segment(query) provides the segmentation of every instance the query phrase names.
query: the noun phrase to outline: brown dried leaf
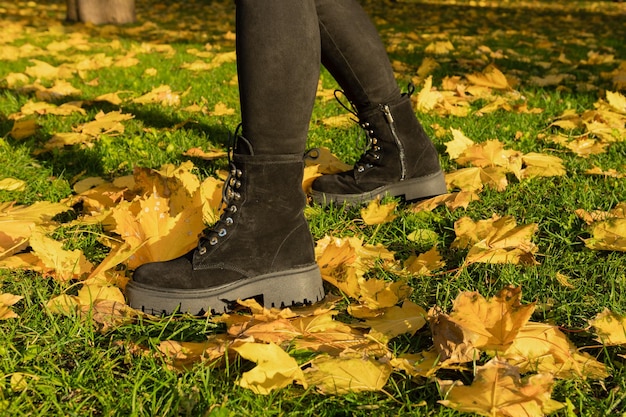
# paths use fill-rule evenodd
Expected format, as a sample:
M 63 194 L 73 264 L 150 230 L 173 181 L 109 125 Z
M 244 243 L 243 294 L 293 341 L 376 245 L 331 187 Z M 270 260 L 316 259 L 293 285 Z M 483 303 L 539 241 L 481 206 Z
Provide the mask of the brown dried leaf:
M 16 318 L 19 316 L 15 312 L 11 310 L 11 307 L 22 299 L 24 297 L 7 293 L 0 293 L 0 320 L 4 320 L 12 318 Z

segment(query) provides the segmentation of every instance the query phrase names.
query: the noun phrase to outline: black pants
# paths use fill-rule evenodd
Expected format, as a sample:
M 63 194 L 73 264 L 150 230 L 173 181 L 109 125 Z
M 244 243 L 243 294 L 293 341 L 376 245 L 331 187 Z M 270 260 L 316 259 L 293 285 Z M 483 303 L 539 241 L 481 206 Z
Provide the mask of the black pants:
M 358 110 L 362 112 L 398 97 L 400 93 L 385 49 L 373 24 L 356 0 L 236 0 L 237 51 L 238 73 L 243 130 L 241 134 L 250 141 L 256 154 L 297 154 L 304 150 L 319 77 L 320 62 L 326 67 Z

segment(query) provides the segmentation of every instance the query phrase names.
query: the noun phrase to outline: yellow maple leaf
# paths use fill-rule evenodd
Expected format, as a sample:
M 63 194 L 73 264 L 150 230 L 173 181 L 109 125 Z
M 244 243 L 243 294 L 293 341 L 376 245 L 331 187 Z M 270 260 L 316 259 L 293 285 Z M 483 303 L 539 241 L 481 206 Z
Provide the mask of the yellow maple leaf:
M 537 247 L 530 239 L 537 230 L 537 225 L 533 224 L 517 226 L 515 219 L 511 215 L 500 218 L 495 216 L 491 219 L 475 221 L 467 217 L 463 217 L 455 222 L 455 232 L 457 236 L 450 247 L 455 248 L 470 248 L 465 263 L 481 262 L 486 263 L 513 263 L 536 264 L 534 257 Z
M 462 168 L 445 174 L 445 179 L 448 190 L 459 189 L 468 192 L 480 192 L 484 187 L 482 177 L 483 169 L 479 167 L 470 167 L 466 168 Z
M 226 116 L 235 114 L 235 109 L 229 107 L 225 103 L 221 102 L 215 103 L 214 110 L 210 112 L 209 111 L 209 115 L 218 117 L 222 116 Z
M 355 122 L 352 115 L 350 113 L 338 115 L 326 117 L 320 120 L 323 125 L 334 128 L 346 128 L 354 125 Z
M 213 149 L 211 150 L 205 151 L 197 147 L 193 147 L 184 152 L 183 151 L 183 155 L 191 157 L 199 158 L 205 160 L 209 161 L 227 157 L 227 152 L 220 150 Z
M 544 373 L 549 373 L 558 378 L 584 378 L 603 379 L 608 376 L 606 367 L 588 354 L 579 352 L 572 342 L 555 326 L 549 324 L 528 322 L 522 327 L 511 345 L 505 352 L 499 353 L 499 357 L 518 367 L 521 373 L 535 372 Z
M 320 166 L 318 165 L 312 165 L 310 166 L 305 166 L 304 171 L 302 183 L 302 187 L 306 195 L 310 194 L 312 190 L 312 185 L 316 178 L 323 176 L 318 170 Z
M 443 97 L 441 93 L 436 90 L 432 89 L 432 76 L 428 76 L 424 82 L 424 86 L 420 91 L 417 96 L 417 110 L 423 112 L 427 112 L 435 108 L 437 104 Z
M 579 137 L 571 139 L 564 135 L 559 134 L 555 135 L 551 135 L 546 139 L 552 142 L 556 143 L 568 149 L 581 157 L 587 157 L 591 155 L 605 153 L 608 146 L 608 144 L 587 136 Z
M 428 311 L 428 322 L 431 330 L 433 342 L 433 346 L 442 361 L 449 363 L 457 363 L 472 362 L 479 359 L 481 353 L 474 345 L 474 341 L 480 336 L 472 332 L 464 332 L 462 328 L 455 322 L 451 320 L 449 315 L 444 313 L 439 307 L 435 306 Z
M 319 165 L 318 172 L 322 174 L 333 174 L 351 170 L 353 167 L 343 162 L 330 152 L 328 148 L 323 147 L 319 148 L 315 148 L 308 151 L 305 156 L 305 166 Z
M 427 313 L 423 308 L 408 300 L 404 300 L 401 307 L 397 306 L 393 306 L 385 310 L 381 316 L 376 318 L 366 320 L 366 324 L 371 328 L 369 335 L 375 339 L 383 343 L 387 343 L 390 339 L 403 334 L 414 335 L 416 331 L 423 327 L 426 323 L 426 318 Z
M 487 141 L 469 146 L 463 150 L 461 154 L 456 158 L 456 162 L 464 166 L 471 164 L 471 165 L 481 167 L 504 167 L 509 172 L 517 173 L 521 170 L 522 162 L 522 153 L 517 151 L 509 150 L 505 149 L 503 143 L 497 140 L 489 140 Z
M 102 111 L 95 115 L 95 120 L 90 122 L 85 123 L 77 127 L 78 132 L 91 137 L 98 137 L 102 134 L 123 133 L 124 131 L 124 126 L 121 122 L 132 119 L 134 116 L 128 114 L 124 114 L 120 111 L 113 111 L 106 113 Z
M 174 369 L 179 370 L 190 370 L 194 364 L 207 362 L 212 363 L 222 358 L 227 353 L 227 349 L 233 344 L 233 340 L 222 334 L 210 335 L 208 340 L 200 342 L 181 342 L 170 340 L 160 342 L 157 348 L 165 357 L 169 366 Z
M 352 392 L 375 391 L 380 391 L 385 385 L 390 376 L 393 369 L 389 363 L 376 360 L 372 358 L 364 358 L 359 354 L 352 356 L 333 357 L 325 356 L 319 356 L 313 359 L 311 363 L 311 368 L 307 369 L 306 374 L 306 379 L 309 384 L 316 387 L 319 391 L 325 394 L 333 394 L 340 395 Z
M 37 123 L 35 119 L 21 119 L 15 121 L 13 127 L 9 133 L 14 139 L 19 140 L 27 138 L 34 135 L 38 127 Z
M 53 86 L 49 88 L 41 86 L 38 87 L 35 95 L 37 99 L 45 101 L 55 101 L 67 98 L 73 96 L 79 96 L 83 93 L 79 89 L 75 88 L 72 84 L 66 81 L 62 80 L 56 80 Z
M 114 105 L 118 105 L 122 104 L 124 100 L 123 99 L 119 97 L 120 92 L 115 92 L 113 93 L 109 93 L 97 96 L 94 100 L 94 101 L 101 102 L 106 102 L 110 103 Z
M 445 266 L 445 263 L 435 245 L 430 250 L 417 256 L 413 255 L 411 256 L 405 261 L 404 266 L 406 270 L 413 274 L 420 275 L 426 275 L 431 274 L 434 270 L 439 269 Z
M 73 279 L 79 279 L 85 276 L 91 272 L 94 266 L 85 257 L 82 251 L 78 250 L 64 250 L 62 242 L 50 238 L 40 231 L 35 230 L 30 237 L 29 242 L 35 256 L 39 258 L 43 265 L 47 273 L 63 283 Z
M 471 202 L 480 200 L 479 195 L 472 191 L 461 191 L 457 192 L 449 193 L 433 197 L 413 204 L 409 209 L 414 212 L 427 211 L 431 211 L 443 204 L 451 210 L 461 207 L 466 209 Z
M 615 92 L 607 91 L 606 96 L 607 101 L 612 108 L 619 113 L 626 114 L 626 97 L 619 92 Z
M 53 216 L 69 210 L 69 206 L 63 203 L 54 203 L 41 201 L 28 206 L 15 206 L 10 203 L 0 204 L 0 258 L 12 255 L 27 247 L 29 239 L 34 229 L 38 226 L 42 229 L 47 229 L 58 224 L 52 220 Z
M 613 312 L 606 308 L 604 310 L 589 321 L 589 324 L 594 327 L 599 341 L 607 346 L 626 345 L 626 317 Z
M 522 156 L 522 160 L 525 166 L 521 174 L 522 178 L 546 177 L 553 176 L 564 176 L 566 173 L 562 159 L 558 157 L 544 154 L 531 152 Z
M 483 87 L 487 87 L 495 89 L 506 90 L 512 89 L 509 82 L 504 74 L 498 69 L 494 65 L 490 65 L 484 69 L 482 73 L 469 74 L 465 76 L 472 84 Z
M 390 363 L 395 370 L 402 371 L 408 375 L 414 377 L 420 377 L 429 378 L 435 375 L 438 370 L 446 369 L 462 371 L 467 370 L 465 366 L 457 365 L 450 361 L 444 361 L 435 348 L 417 353 L 403 353 L 391 359 Z
M 430 53 L 440 55 L 444 55 L 449 53 L 454 50 L 454 45 L 448 40 L 443 41 L 437 41 L 433 42 L 426 46 L 424 50 L 426 53 Z
M 607 170 L 603 170 L 602 168 L 595 166 L 585 171 L 585 174 L 592 175 L 599 175 L 607 177 L 618 178 L 624 178 L 626 177 L 626 173 L 620 172 L 615 169 L 612 168 Z
M 301 335 L 293 341 L 296 348 L 310 351 L 326 353 L 336 356 L 347 350 L 372 351 L 380 351 L 381 345 L 365 335 L 363 329 L 358 329 L 334 319 L 334 316 L 338 313 L 336 310 L 305 317 L 297 317 L 291 320 L 292 325 L 296 328 Z
M 36 225 L 34 222 L 26 220 L 27 221 L 4 221 L 0 216 L 0 225 L 3 229 L 0 233 L 0 259 L 13 255 L 28 247 L 28 241 Z
M 360 241 L 356 242 L 349 239 L 332 239 L 329 235 L 323 239 L 318 241 L 315 249 L 317 262 L 320 268 L 321 274 L 323 279 L 338 288 L 348 296 L 357 299 L 360 293 L 359 285 L 357 273 L 354 267 L 357 257 L 355 246 L 356 244 L 361 245 Z
M 359 295 L 358 300 L 367 307 L 374 310 L 392 307 L 408 298 L 412 291 L 412 288 L 402 281 L 392 282 L 373 278 L 359 282 Z
M 75 71 L 71 69 L 66 65 L 62 65 L 58 67 L 56 67 L 43 61 L 32 59 L 29 61 L 35 65 L 26 68 L 25 73 L 31 77 L 35 78 L 48 79 L 56 79 L 69 78 L 73 77 Z
M 453 309 L 448 318 L 466 332 L 472 333 L 477 336 L 471 338 L 474 347 L 483 350 L 505 351 L 513 342 L 522 327 L 527 323 L 535 308 L 535 303 L 523 305 L 520 303 L 521 297 L 521 288 L 507 287 L 487 301 L 483 296 L 475 292 L 466 292 L 459 294 L 453 303 Z
M 554 379 L 548 374 L 539 374 L 521 379 L 517 368 L 497 359 L 493 359 L 483 366 L 477 367 L 473 383 L 469 386 L 465 386 L 459 381 L 447 381 L 437 380 L 445 399 L 438 402 L 444 405 L 462 412 L 476 413 L 483 416 L 498 417 L 522 416 L 529 417 L 542 417 L 563 407 L 564 405 L 550 398 Z
M 12 306 L 22 299 L 24 297 L 7 293 L 0 293 L 0 320 L 4 320 L 12 318 L 16 318 L 19 316 L 15 312 L 11 310 L 11 306 Z
M 393 214 L 398 203 L 393 202 L 384 204 L 381 204 L 379 199 L 373 199 L 366 207 L 361 209 L 361 216 L 366 225 L 374 225 L 392 222 L 398 215 Z
M 295 382 L 306 388 L 308 385 L 305 379 L 304 374 L 293 357 L 289 356 L 285 351 L 275 344 L 245 343 L 238 346 L 234 346 L 231 348 L 244 358 L 257 363 L 257 366 L 251 370 L 244 373 L 238 381 L 238 385 L 251 390 L 255 393 L 266 395 L 277 389 L 283 388 Z
M 13 178 L 4 178 L 0 180 L 0 190 L 11 191 L 24 191 L 26 187 L 26 183 L 25 181 Z
M 456 159 L 464 153 L 466 149 L 474 145 L 476 143 L 469 138 L 459 129 L 451 128 L 451 131 L 453 136 L 453 140 L 446 142 L 446 150 L 449 155 L 452 159 Z
M 611 218 L 607 220 L 593 223 L 591 227 L 591 231 L 592 237 L 587 239 L 583 239 L 586 247 L 596 250 L 622 251 L 626 251 L 626 218 Z
M 139 211 L 135 213 L 132 205 L 120 204 L 112 210 L 112 215 L 116 223 L 114 230 L 132 248 L 138 248 L 128 260 L 128 265 L 131 270 L 146 262 L 170 260 L 185 253 L 197 245 L 198 234 L 203 230 L 202 215 L 201 207 L 192 205 L 184 209 L 175 216 L 170 215 L 169 203 L 168 199 L 152 194 L 147 197 L 137 200 L 140 207 Z M 176 242 L 175 246 L 171 242 Z
M 151 91 L 143 95 L 132 100 L 133 103 L 142 104 L 160 104 L 164 106 L 174 106 L 180 104 L 180 95 L 172 91 L 170 86 L 165 85 L 160 86 L 156 87 Z

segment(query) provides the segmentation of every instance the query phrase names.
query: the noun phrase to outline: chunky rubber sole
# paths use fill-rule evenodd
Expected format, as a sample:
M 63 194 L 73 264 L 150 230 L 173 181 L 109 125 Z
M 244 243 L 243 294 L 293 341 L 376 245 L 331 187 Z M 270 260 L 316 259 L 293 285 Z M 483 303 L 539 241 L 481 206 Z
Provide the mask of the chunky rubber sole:
M 327 205 L 332 204 L 339 205 L 350 204 L 348 205 L 365 203 L 377 198 L 390 197 L 400 197 L 407 201 L 411 201 L 428 198 L 447 193 L 445 178 L 443 171 L 439 171 L 431 175 L 408 179 L 376 188 L 372 190 L 358 194 L 337 194 L 329 193 L 313 190 L 310 195 L 313 201 L 322 205 Z
M 317 264 L 314 265 L 247 278 L 218 287 L 195 289 L 181 289 L 161 288 L 130 281 L 126 287 L 126 292 L 128 303 L 131 307 L 153 315 L 166 315 L 174 313 L 186 313 L 194 315 L 202 315 L 206 313 L 213 313 L 217 314 L 229 311 L 236 307 L 236 301 L 254 298 L 267 308 L 282 308 L 301 305 L 306 305 L 321 301 L 324 297 L 323 281 Z

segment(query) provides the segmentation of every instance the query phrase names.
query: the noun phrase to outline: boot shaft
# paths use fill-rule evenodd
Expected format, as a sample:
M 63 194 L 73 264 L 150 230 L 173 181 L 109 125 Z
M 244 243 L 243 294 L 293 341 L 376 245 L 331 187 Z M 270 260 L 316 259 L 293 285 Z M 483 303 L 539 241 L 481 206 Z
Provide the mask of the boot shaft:
M 225 185 L 224 196 L 225 204 L 223 213 L 219 221 L 214 225 L 201 242 L 193 260 L 194 268 L 200 269 L 215 268 L 239 268 L 247 274 L 266 272 L 296 265 L 309 265 L 315 262 L 313 240 L 303 213 L 306 202 L 306 197 L 302 188 L 303 168 L 303 155 L 249 155 L 236 153 L 233 157 L 233 166 Z
M 358 114 L 360 124 L 366 132 L 369 138 L 371 146 L 355 166 L 355 177 L 359 180 L 367 181 L 367 177 L 374 176 L 378 178 L 382 175 L 385 180 L 403 181 L 407 179 L 438 172 L 440 168 L 436 149 L 428 137 L 416 117 L 408 94 L 403 94 L 395 101 L 379 105 L 374 109 L 362 114 Z

